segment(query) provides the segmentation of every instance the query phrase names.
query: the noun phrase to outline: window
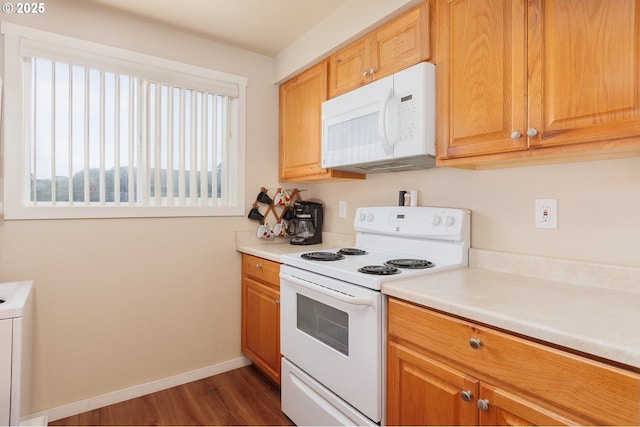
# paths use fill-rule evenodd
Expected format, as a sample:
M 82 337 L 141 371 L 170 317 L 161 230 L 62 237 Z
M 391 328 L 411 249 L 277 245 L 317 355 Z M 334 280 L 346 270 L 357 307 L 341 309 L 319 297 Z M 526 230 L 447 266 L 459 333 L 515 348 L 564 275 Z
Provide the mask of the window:
M 5 218 L 21 218 L 244 215 L 244 118 L 246 79 L 176 62 L 77 40 L 2 22 L 5 39 L 5 105 L 20 105 L 18 109 L 5 110 Z

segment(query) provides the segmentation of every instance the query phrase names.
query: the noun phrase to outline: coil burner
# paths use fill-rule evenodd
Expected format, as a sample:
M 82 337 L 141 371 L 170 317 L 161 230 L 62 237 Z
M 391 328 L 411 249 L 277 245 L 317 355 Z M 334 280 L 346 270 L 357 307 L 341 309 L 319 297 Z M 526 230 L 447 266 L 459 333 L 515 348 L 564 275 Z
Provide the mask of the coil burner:
M 385 265 L 401 268 L 414 269 L 419 269 L 430 268 L 436 265 L 430 261 L 423 259 L 394 259 L 385 262 Z
M 366 274 L 379 275 L 391 275 L 400 273 L 399 269 L 391 266 L 383 265 L 370 265 L 359 268 L 358 271 Z
M 334 261 L 339 260 L 344 258 L 344 256 L 340 254 L 332 252 L 324 252 L 312 252 L 301 254 L 301 258 L 309 260 L 322 261 Z
M 352 255 L 364 255 L 368 254 L 368 252 L 364 250 L 356 248 L 343 248 L 338 251 L 338 254 L 347 255 L 351 256 Z

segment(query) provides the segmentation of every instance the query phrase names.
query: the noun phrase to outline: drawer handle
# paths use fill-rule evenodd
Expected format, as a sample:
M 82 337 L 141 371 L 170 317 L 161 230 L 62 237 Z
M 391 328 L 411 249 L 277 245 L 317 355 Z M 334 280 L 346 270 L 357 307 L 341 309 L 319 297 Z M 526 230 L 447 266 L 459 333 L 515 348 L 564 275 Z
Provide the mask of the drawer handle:
M 256 268 L 258 269 L 262 269 L 263 267 L 263 265 L 259 263 L 256 263 Z
M 472 338 L 469 340 L 469 344 L 473 349 L 477 350 L 481 348 L 483 344 L 482 341 L 478 338 Z
M 465 402 L 471 402 L 473 399 L 473 395 L 471 391 L 468 391 L 466 390 L 461 392 L 461 399 Z
M 488 411 L 489 409 L 490 402 L 486 399 L 479 399 L 477 403 L 477 407 L 481 410 L 484 411 Z

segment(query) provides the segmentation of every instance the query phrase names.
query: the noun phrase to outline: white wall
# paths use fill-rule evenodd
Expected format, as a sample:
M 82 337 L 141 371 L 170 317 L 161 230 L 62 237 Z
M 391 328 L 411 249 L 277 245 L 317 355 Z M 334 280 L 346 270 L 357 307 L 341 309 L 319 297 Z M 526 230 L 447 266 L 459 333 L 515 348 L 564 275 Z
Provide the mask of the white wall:
M 311 193 L 326 204 L 325 230 L 344 232 L 351 231 L 355 207 L 371 205 L 397 205 L 399 190 L 417 189 L 419 193 L 419 204 L 423 206 L 448 206 L 472 209 L 472 246 L 478 248 L 633 266 L 640 266 L 637 245 L 640 238 L 640 158 L 621 159 L 477 171 L 448 168 L 439 168 L 420 171 L 368 175 L 366 181 L 308 185 Z M 535 229 L 534 224 L 534 202 L 535 198 L 558 198 L 559 229 Z M 348 201 L 348 218 L 339 218 L 337 207 L 339 199 Z
M 34 354 L 34 412 L 56 407 L 133 386 L 240 358 L 240 256 L 235 250 L 235 230 L 254 228 L 254 223 L 243 217 L 222 218 L 0 221 L 0 281 L 34 279 L 36 310 Z M 3 20 L 215 69 L 247 77 L 247 207 L 254 200 L 258 188 L 266 182 L 275 182 L 277 174 L 277 89 L 274 85 L 272 59 L 118 14 L 81 0 L 57 0 L 46 2 L 46 13 L 40 16 L 1 15 Z

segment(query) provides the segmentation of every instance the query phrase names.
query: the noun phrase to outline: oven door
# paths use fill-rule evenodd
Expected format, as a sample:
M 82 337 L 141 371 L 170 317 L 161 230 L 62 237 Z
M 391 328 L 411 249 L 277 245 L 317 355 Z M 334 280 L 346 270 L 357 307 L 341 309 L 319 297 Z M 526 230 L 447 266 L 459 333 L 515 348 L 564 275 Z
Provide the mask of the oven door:
M 280 272 L 281 310 L 281 352 L 283 356 L 327 388 L 375 422 L 380 422 L 382 417 L 382 362 L 383 306 L 382 293 L 285 265 Z

